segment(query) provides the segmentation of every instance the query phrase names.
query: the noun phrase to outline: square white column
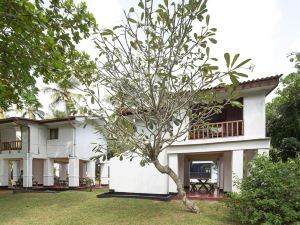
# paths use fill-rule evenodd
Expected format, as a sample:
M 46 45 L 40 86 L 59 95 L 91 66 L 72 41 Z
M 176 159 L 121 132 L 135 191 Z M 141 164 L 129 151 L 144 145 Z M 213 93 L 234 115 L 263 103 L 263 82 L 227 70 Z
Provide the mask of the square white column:
M 9 172 L 8 171 L 9 166 L 8 165 L 8 160 L 4 159 L 0 159 L 0 186 L 5 187 L 9 186 L 8 185 Z
M 109 162 L 106 161 L 102 163 L 101 162 L 100 167 L 101 185 L 108 185 L 109 183 Z
M 219 158 L 221 159 L 218 162 L 218 186 L 222 191 L 224 188 L 224 165 L 223 158 Z
M 13 175 L 13 181 L 15 181 L 15 183 L 18 179 L 20 175 L 20 161 L 12 161 Z
M 238 187 L 235 183 L 238 179 L 239 180 L 243 178 L 243 150 L 234 150 L 236 151 L 232 151 L 232 192 L 238 192 L 240 191 Z
M 223 172 L 222 170 L 223 176 L 223 191 L 226 192 L 231 192 L 232 190 L 232 151 L 225 151 L 223 155 L 223 161 L 222 159 L 223 165 Z
M 27 157 L 23 159 L 23 187 L 27 188 L 31 188 L 32 186 L 32 157 L 27 152 Z
M 78 187 L 79 185 L 79 159 L 75 157 L 70 157 L 69 160 L 69 187 Z
M 95 183 L 95 161 L 91 160 L 92 161 L 87 162 L 87 177 L 88 177 L 94 181 L 94 185 Z
M 190 184 L 190 160 L 189 162 L 185 156 L 184 163 L 184 187 L 189 188 Z
M 43 171 L 44 169 L 43 180 L 43 185 L 46 186 L 53 186 L 54 184 L 54 160 L 52 159 L 45 159 L 44 162 L 44 166 Z
M 168 164 L 171 169 L 178 175 L 178 155 L 176 154 L 169 154 L 168 157 Z M 175 183 L 172 178 L 168 176 L 169 182 L 169 192 L 176 193 L 177 193 L 177 187 Z

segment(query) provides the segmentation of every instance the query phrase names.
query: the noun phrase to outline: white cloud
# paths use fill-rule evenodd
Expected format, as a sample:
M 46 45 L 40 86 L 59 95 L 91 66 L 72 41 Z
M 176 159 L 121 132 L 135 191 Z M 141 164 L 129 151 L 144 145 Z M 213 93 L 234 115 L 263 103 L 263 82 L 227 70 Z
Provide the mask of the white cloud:
M 280 24 L 282 17 L 289 18 L 287 14 L 283 14 L 278 0 L 208 0 L 208 9 L 211 16 L 211 26 L 218 28 L 217 35 L 218 44 L 212 47 L 213 51 L 221 61 L 225 52 L 233 54 L 240 53 L 242 59 L 252 58 L 252 62 L 255 66 L 254 72 L 250 74 L 249 79 L 278 74 L 283 73 L 288 73 L 292 70 L 293 66 L 286 58 L 286 54 L 289 53 L 291 47 L 300 43 L 296 42 L 288 46 L 283 44 L 283 42 L 280 30 L 284 24 Z M 93 13 L 100 27 L 111 27 L 120 22 L 123 17 L 123 8 L 127 8 L 130 6 L 136 6 L 138 1 L 134 0 L 85 0 L 89 10 Z M 80 50 L 86 51 L 94 57 L 98 55 L 92 40 L 85 40 L 78 46 Z M 46 105 L 50 101 L 49 97 L 41 93 L 40 100 Z M 163 0 L 155 0 L 156 3 Z M 80 3 L 80 0 L 75 1 Z
M 210 0 L 208 3 L 208 9 L 211 16 L 211 26 L 218 28 L 217 37 L 218 43 L 214 49 L 217 49 L 216 53 L 220 59 L 223 57 L 224 52 L 228 52 L 232 54 L 239 53 L 241 54 L 241 58 L 251 58 L 255 68 L 254 72 L 250 74 L 249 79 L 264 76 L 277 74 L 280 67 L 274 65 L 275 57 L 276 59 L 275 50 L 276 35 L 278 32 L 277 27 L 282 14 L 276 0 L 228 0 L 224 1 L 218 0 Z
M 120 22 L 122 18 L 123 14 L 123 6 L 117 1 L 119 0 L 85 0 L 86 3 L 89 11 L 95 16 L 96 20 L 99 25 L 100 28 L 104 28 L 113 27 L 115 24 Z M 78 49 L 81 50 L 88 52 L 92 57 L 96 57 L 97 55 L 97 50 L 96 50 L 93 42 L 91 39 L 87 39 L 87 40 L 80 41 L 82 42 L 78 45 Z M 81 1 L 77 0 L 77 3 Z

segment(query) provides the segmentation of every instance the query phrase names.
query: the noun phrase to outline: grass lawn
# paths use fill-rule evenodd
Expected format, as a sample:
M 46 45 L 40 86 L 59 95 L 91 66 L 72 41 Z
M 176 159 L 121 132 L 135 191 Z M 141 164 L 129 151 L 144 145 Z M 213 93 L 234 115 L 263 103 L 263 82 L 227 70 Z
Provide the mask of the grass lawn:
M 229 224 L 235 224 L 230 219 L 226 208 L 222 203 L 209 201 L 196 201 L 201 209 L 201 213 L 196 215 L 187 211 L 179 200 L 173 200 L 170 202 L 165 202 L 150 200 L 115 198 L 100 199 L 96 198 L 96 194 L 107 190 L 97 190 L 92 192 L 76 192 L 72 191 L 56 193 L 22 193 L 14 194 L 10 191 L 0 191 L 0 224 L 12 224 L 16 225 L 23 224 L 37 225 L 56 224 L 99 224 L 103 225 L 110 224 L 165 224 L 163 225 L 172 224 L 197 224 L 206 225 Z

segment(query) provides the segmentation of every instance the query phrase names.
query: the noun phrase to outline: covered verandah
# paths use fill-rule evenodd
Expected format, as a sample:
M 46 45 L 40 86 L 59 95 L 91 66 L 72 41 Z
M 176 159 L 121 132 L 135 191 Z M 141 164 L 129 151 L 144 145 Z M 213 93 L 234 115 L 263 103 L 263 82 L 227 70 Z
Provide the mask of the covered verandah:
M 214 200 L 223 199 L 226 195 L 227 192 L 238 192 L 240 188 L 236 185 L 235 181 L 249 175 L 249 162 L 258 154 L 264 154 L 266 151 L 251 149 L 247 150 L 223 151 L 210 152 L 188 153 L 169 154 L 169 165 L 176 171 L 177 171 L 189 198 Z M 206 173 L 200 172 L 196 173 L 191 170 L 194 163 L 202 163 L 211 164 L 210 171 Z M 169 180 L 169 192 L 177 192 L 175 183 L 171 180 Z
M 45 159 L 41 158 L 12 158 L 8 159 L 1 159 L 0 165 L 2 169 L 0 180 L 0 186 L 12 188 L 38 189 L 49 188 L 62 189 L 77 188 L 86 184 L 86 179 L 91 179 L 95 184 L 95 162 L 88 160 L 80 160 L 76 158 L 49 158 Z

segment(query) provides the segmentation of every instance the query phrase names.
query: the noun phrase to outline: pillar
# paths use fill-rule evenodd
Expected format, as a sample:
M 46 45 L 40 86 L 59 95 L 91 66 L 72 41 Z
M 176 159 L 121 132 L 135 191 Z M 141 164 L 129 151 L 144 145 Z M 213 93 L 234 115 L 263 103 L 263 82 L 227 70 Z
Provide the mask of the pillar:
M 185 156 L 184 163 L 184 186 L 185 188 L 189 188 L 190 184 L 190 162 Z
M 178 155 L 176 154 L 169 154 L 168 157 L 168 164 L 171 169 L 178 175 Z M 177 187 L 175 183 L 172 179 L 172 178 L 168 176 L 169 182 L 169 192 L 173 193 L 177 193 Z
M 101 185 L 108 185 L 109 183 L 109 162 L 106 161 L 100 164 L 101 181 Z
M 182 183 L 182 187 L 184 188 L 184 155 L 182 154 L 178 154 L 178 173 L 179 179 L 180 179 Z
M 32 158 L 28 152 L 26 158 L 23 159 L 23 187 L 28 188 L 32 188 Z
M 226 192 L 231 192 L 232 190 L 232 156 L 232 152 L 230 151 L 226 151 L 228 152 L 224 152 L 223 159 L 223 191 Z
M 218 171 L 218 186 L 220 190 L 224 190 L 224 164 L 223 157 L 219 160 Z
M 70 157 L 69 160 L 69 187 L 78 187 L 79 185 L 79 159 L 76 157 Z
M 8 160 L 4 159 L 0 159 L 0 186 L 3 187 L 8 187 L 9 171 L 8 172 L 9 168 Z
M 234 150 L 236 151 L 232 151 L 232 192 L 238 192 L 240 191 L 238 186 L 237 186 L 235 182 L 243 178 L 243 166 L 244 162 L 243 161 L 244 157 L 243 154 L 243 150 Z
M 44 162 L 44 167 L 43 172 L 44 170 L 43 179 L 43 185 L 46 186 L 53 186 L 54 184 L 54 160 L 52 159 L 45 159 Z
M 20 175 L 20 161 L 12 161 L 13 175 L 13 181 L 16 181 L 14 182 L 18 181 L 18 179 Z
M 94 181 L 94 185 L 95 183 L 95 161 L 91 160 L 92 161 L 87 162 L 87 177 L 88 177 Z

